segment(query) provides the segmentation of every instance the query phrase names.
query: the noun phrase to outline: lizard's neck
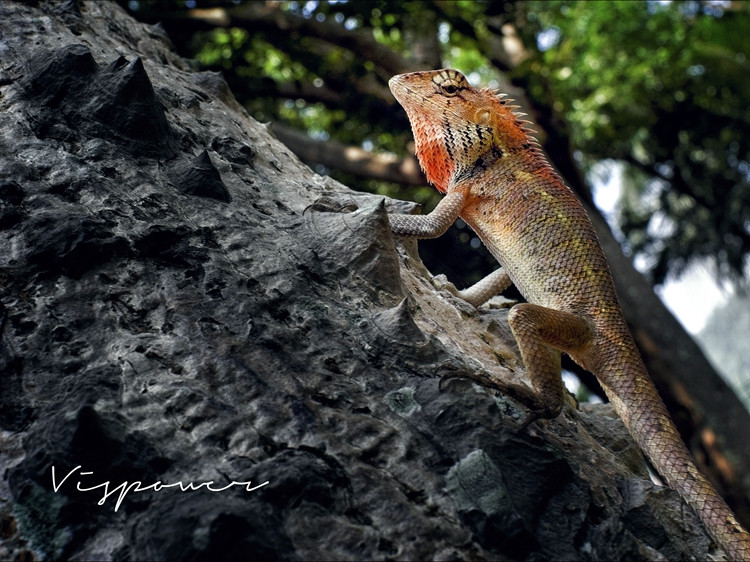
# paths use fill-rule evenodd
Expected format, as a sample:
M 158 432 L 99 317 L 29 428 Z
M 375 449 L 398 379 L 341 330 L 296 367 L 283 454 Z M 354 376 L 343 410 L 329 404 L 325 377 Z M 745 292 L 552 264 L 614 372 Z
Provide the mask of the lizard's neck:
M 415 129 L 414 133 L 416 144 L 416 152 L 418 159 L 428 181 L 436 187 L 440 192 L 445 193 L 455 172 L 456 165 L 452 155 L 446 147 L 445 141 L 441 135 L 434 135 L 426 134 L 423 130 L 418 133 Z
M 544 158 L 533 149 L 535 143 L 518 124 L 515 124 L 514 136 L 507 135 L 503 143 L 497 142 L 492 127 L 476 124 L 463 128 L 451 127 L 439 121 L 428 121 L 414 115 L 412 119 L 417 156 L 427 179 L 441 192 L 446 193 L 452 184 L 463 183 L 471 177 L 472 183 L 481 182 L 484 177 L 498 171 L 497 162 L 502 158 L 504 162 L 502 169 L 503 173 L 515 170 L 523 170 L 535 173 L 537 169 L 550 167 Z

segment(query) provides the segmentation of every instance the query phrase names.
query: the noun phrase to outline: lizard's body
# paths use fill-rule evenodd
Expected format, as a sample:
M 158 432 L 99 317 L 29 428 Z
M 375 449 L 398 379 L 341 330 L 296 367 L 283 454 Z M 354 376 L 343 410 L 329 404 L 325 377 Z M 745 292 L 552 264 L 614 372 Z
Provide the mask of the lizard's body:
M 503 267 L 460 295 L 476 306 L 514 283 L 528 302 L 513 307 L 508 318 L 534 389 L 512 387 L 495 381 L 495 387 L 512 391 L 540 415 L 552 417 L 560 413 L 565 395 L 560 375 L 560 352 L 564 352 L 596 376 L 630 432 L 662 476 L 698 513 L 709 532 L 734 560 L 750 560 L 750 536 L 736 520 L 732 512 L 696 468 L 649 377 L 621 313 L 609 269 L 591 223 L 580 203 L 550 166 L 514 107 L 490 90 L 473 88 L 457 70 L 443 70 L 396 75 L 390 82 L 391 90 L 410 118 L 421 166 L 430 182 L 446 195 L 433 212 L 426 216 L 389 215 L 394 234 L 427 238 L 441 235 L 459 216 L 473 229 Z

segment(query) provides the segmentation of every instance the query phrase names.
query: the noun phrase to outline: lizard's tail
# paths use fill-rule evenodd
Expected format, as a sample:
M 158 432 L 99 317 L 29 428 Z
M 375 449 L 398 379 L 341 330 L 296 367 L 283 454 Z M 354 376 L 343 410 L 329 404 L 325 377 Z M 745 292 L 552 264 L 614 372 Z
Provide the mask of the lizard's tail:
M 608 361 L 602 370 L 606 393 L 631 434 L 662 477 L 697 513 L 712 537 L 734 561 L 750 561 L 750 534 L 744 530 L 728 506 L 705 477 L 699 472 L 692 459 L 646 371 L 642 361 L 633 347 L 634 356 Z

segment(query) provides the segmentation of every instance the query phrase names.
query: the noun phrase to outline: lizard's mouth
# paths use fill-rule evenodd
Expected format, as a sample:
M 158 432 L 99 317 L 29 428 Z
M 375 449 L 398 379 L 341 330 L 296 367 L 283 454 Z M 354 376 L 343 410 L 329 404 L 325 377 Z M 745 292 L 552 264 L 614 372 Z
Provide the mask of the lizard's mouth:
M 411 88 L 401 80 L 399 80 L 400 76 L 394 76 L 389 81 L 389 88 L 398 102 L 403 106 L 409 101 L 409 97 L 415 97 L 421 101 L 425 98 L 415 90 Z

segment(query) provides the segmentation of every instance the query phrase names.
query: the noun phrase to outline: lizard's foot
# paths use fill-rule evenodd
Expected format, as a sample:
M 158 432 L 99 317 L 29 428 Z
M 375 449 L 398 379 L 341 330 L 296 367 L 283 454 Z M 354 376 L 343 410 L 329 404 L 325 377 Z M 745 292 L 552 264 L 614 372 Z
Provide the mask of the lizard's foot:
M 431 279 L 432 285 L 438 290 L 445 290 L 449 292 L 453 295 L 460 298 L 460 291 L 456 288 L 454 284 L 447 279 L 446 275 L 440 274 L 435 276 Z
M 532 410 L 526 405 L 507 394 L 496 394 L 494 397 L 495 403 L 501 414 L 504 420 L 509 420 L 509 426 L 518 431 L 525 429 L 531 423 L 540 419 L 548 419 L 538 412 Z
M 343 213 L 350 213 L 359 209 L 359 207 L 355 201 L 350 197 L 346 198 L 339 198 L 323 196 L 315 200 L 305 211 L 306 213 L 311 211 L 318 212 Z
M 469 379 L 483 387 L 497 389 L 501 394 L 496 396 L 496 402 L 500 411 L 504 414 L 506 418 L 512 420 L 510 425 L 517 429 L 523 429 L 536 419 L 551 419 L 556 417 L 560 414 L 563 404 L 562 400 L 554 404 L 545 403 L 533 389 L 521 384 L 515 384 L 500 380 L 483 370 L 469 372 L 451 373 L 443 375 L 440 380 L 439 388 L 442 390 L 447 382 L 452 379 Z

